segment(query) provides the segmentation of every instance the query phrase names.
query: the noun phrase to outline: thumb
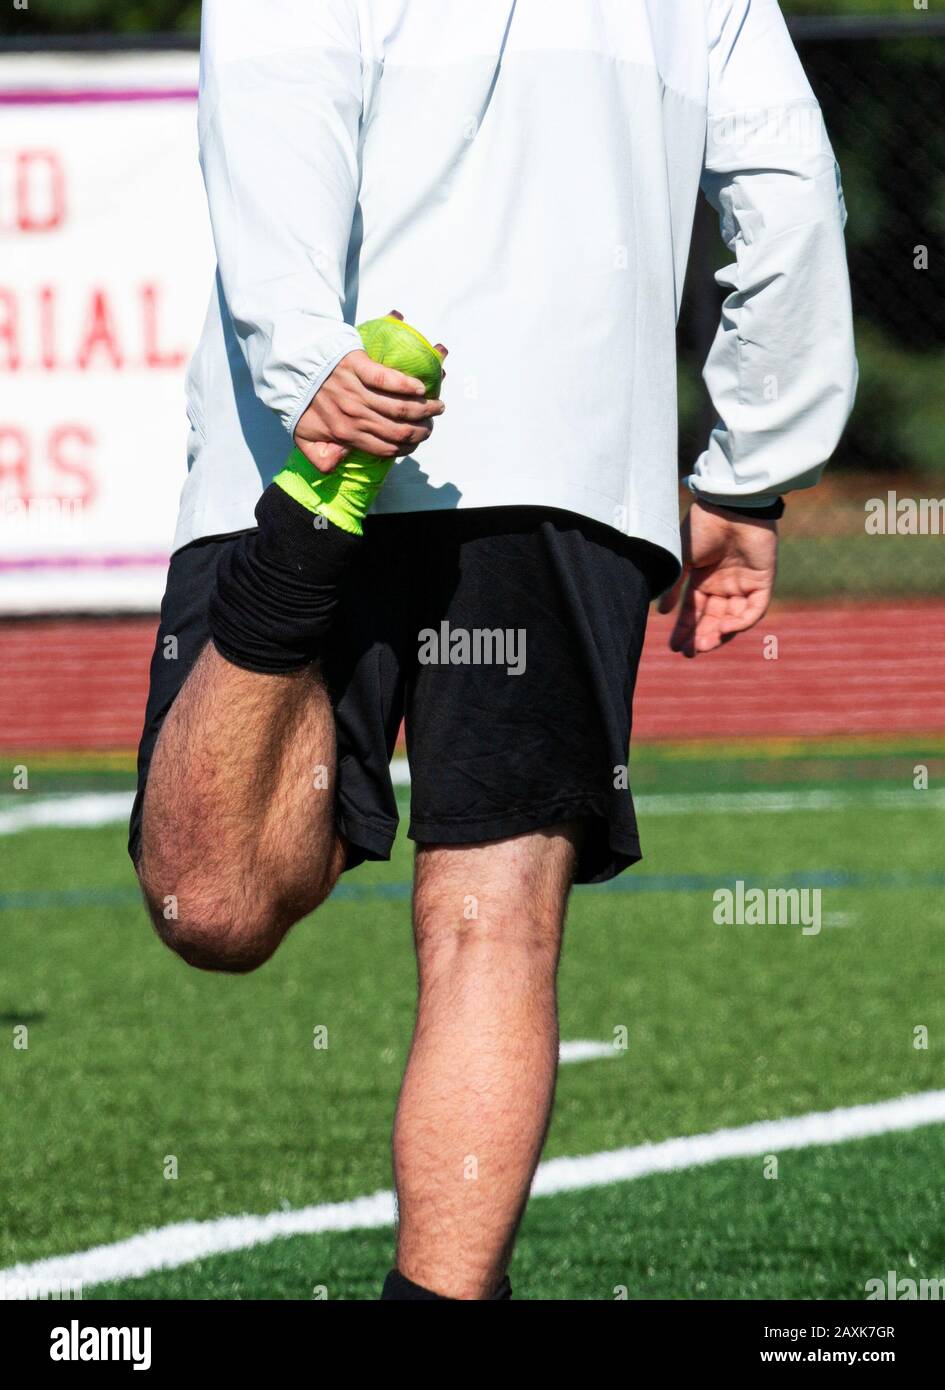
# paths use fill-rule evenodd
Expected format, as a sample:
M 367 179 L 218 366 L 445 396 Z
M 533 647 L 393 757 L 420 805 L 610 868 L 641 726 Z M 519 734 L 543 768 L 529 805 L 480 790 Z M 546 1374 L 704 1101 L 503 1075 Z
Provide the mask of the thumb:
M 348 456 L 349 450 L 344 446 L 328 442 L 297 441 L 297 445 L 308 461 L 320 472 L 326 474 L 333 472 L 342 461 Z

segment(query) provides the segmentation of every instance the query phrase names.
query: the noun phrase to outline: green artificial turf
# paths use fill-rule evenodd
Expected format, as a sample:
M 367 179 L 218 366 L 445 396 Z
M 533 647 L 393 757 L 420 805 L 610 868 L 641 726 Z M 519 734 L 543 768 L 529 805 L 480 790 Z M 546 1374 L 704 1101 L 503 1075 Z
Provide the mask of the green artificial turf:
M 532 1200 L 511 1270 L 515 1298 L 536 1300 L 707 1299 L 865 1299 L 870 1279 L 888 1280 L 888 1272 L 916 1281 L 945 1279 L 945 1225 L 942 1221 L 939 1174 L 945 1161 L 945 1126 L 934 1127 L 835 1146 L 787 1152 L 779 1158 L 776 1178 L 764 1176 L 770 1165 L 761 1156 L 643 1178 L 627 1183 Z M 392 1254 L 390 1230 L 289 1238 L 86 1291 L 86 1298 L 375 1299 Z
M 401 838 L 391 864 L 360 868 L 326 907 L 296 928 L 272 962 L 251 977 L 219 977 L 191 971 L 157 943 L 138 900 L 120 826 L 28 832 L 0 838 L 1 1026 L 8 1040 L 0 1051 L 0 1266 L 91 1247 L 176 1221 L 283 1209 L 356 1197 L 390 1187 L 389 1126 L 409 1039 L 415 992 L 409 920 L 410 845 Z M 945 1003 L 939 975 L 945 919 L 940 859 L 941 811 L 881 809 L 864 801 L 862 807 L 772 814 L 710 814 L 687 809 L 642 819 L 645 861 L 609 887 L 574 892 L 561 973 L 562 1038 L 608 1040 L 626 1028 L 628 1048 L 610 1058 L 563 1067 L 546 1157 L 581 1154 L 941 1087 L 945 1068 Z M 627 1283 L 633 1296 L 850 1296 L 865 1262 L 918 1247 L 916 1232 L 926 1231 L 928 1259 L 939 1258 L 943 1225 L 921 1185 L 921 1159 L 940 1172 L 939 1130 L 787 1157 L 778 1183 L 761 1183 L 754 1160 L 534 1202 L 517 1266 L 530 1297 L 610 1297 L 608 1280 Z M 830 787 L 909 787 L 914 763 L 941 764 L 941 745 L 784 748 L 780 757 L 712 757 L 695 749 L 640 749 L 634 754 L 633 783 L 645 792 Z M 137 1288 L 149 1296 L 311 1296 L 310 1283 L 325 1284 L 330 1297 L 370 1297 L 389 1256 L 389 1231 L 287 1240 L 150 1277 Z M 793 927 L 719 926 L 713 922 L 713 890 L 740 877 L 765 885 L 821 884 L 825 925 L 817 937 Z M 683 1250 L 687 1213 L 706 1222 Z M 858 1242 L 856 1259 L 842 1256 L 845 1233 Z M 928 1049 L 913 1046 L 917 1027 L 929 1029 Z M 318 1028 L 327 1028 L 327 1048 L 312 1047 Z

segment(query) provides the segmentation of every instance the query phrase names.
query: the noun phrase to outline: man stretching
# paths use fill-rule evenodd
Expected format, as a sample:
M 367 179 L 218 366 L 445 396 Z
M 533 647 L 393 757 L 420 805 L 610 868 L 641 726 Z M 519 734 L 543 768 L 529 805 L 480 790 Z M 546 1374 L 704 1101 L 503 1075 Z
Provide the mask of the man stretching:
M 130 847 L 159 933 L 184 959 L 201 968 L 244 973 L 266 962 L 291 926 L 325 902 L 342 872 L 389 855 L 398 819 L 388 764 L 403 720 L 411 771 L 410 836 L 417 842 L 413 915 L 420 982 L 417 1023 L 393 1131 L 399 1246 L 384 1298 L 505 1299 L 509 1256 L 548 1125 L 557 1061 L 555 978 L 569 886 L 611 879 L 641 855 L 626 771 L 634 683 L 651 596 L 679 610 L 671 643 L 688 657 L 709 651 L 760 620 L 771 599 L 783 492 L 815 484 L 852 408 L 856 376 L 839 186 L 833 154 L 775 0 L 204 0 L 199 121 L 201 152 L 219 267 L 203 336 L 189 373 L 190 463 L 153 666 Z M 705 374 L 720 420 L 686 481 L 694 499 L 680 539 L 676 463 L 675 328 L 699 186 L 718 211 L 731 262 L 718 278 L 730 291 Z M 369 357 L 354 326 L 395 306 L 452 351 L 446 414 L 426 345 L 427 375 L 398 371 Z M 177 661 L 164 660 L 166 636 L 177 638 Z M 466 1181 L 466 1156 L 477 1156 L 478 1180 Z

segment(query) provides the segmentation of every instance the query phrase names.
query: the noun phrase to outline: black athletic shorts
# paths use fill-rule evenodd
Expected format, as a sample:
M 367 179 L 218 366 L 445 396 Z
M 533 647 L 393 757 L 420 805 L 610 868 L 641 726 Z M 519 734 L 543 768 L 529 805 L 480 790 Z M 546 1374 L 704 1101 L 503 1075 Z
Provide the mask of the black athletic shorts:
M 668 580 L 663 553 L 584 517 L 543 508 L 494 508 L 369 517 L 363 543 L 348 574 L 322 663 L 335 709 L 338 747 L 337 826 L 349 844 L 347 866 L 389 857 L 399 819 L 389 764 L 403 720 L 411 778 L 409 836 L 421 844 L 467 844 L 499 840 L 575 819 L 585 822 L 576 882 L 605 881 L 641 858 L 634 811 L 625 773 L 631 726 L 631 706 L 650 597 Z M 219 557 L 236 538 L 229 536 L 196 541 L 173 555 L 151 669 L 151 684 L 138 760 L 138 792 L 131 820 L 129 852 L 138 857 L 143 790 L 160 725 L 208 637 L 207 608 Z

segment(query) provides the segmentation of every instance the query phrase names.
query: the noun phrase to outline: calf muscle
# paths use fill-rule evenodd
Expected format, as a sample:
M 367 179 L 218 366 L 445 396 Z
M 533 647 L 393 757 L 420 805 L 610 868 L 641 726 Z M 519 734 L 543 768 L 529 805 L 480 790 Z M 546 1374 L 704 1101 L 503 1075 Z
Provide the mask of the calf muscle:
M 581 833 L 579 824 L 565 824 L 500 842 L 459 847 L 425 846 L 417 855 L 414 914 L 419 971 L 419 996 L 415 1034 L 395 1121 L 394 1162 L 399 1204 L 398 1267 L 410 1280 L 457 1300 L 490 1298 L 501 1280 L 545 1136 L 552 1103 L 558 1051 L 555 981 L 565 909 Z

